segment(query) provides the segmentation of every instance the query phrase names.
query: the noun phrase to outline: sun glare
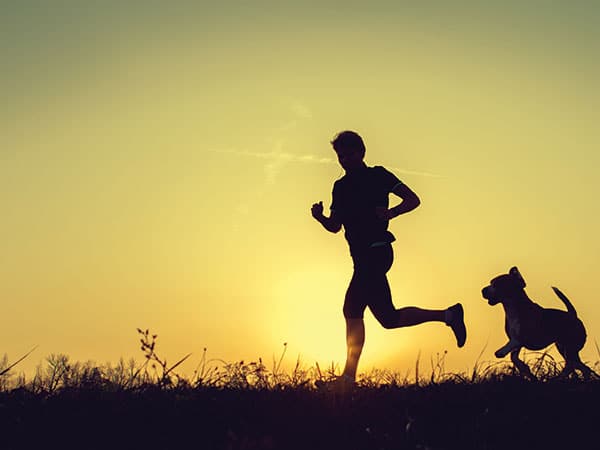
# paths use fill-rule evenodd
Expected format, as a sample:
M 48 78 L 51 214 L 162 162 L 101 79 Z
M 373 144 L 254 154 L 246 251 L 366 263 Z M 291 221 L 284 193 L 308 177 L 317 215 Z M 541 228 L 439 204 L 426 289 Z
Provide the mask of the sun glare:
M 333 271 L 325 268 L 311 267 L 289 273 L 288 276 L 275 283 L 270 332 L 274 336 L 279 337 L 288 343 L 290 351 L 296 351 L 302 360 L 309 364 L 344 360 L 345 354 L 344 324 L 341 311 L 346 276 L 340 271 Z
M 273 310 L 268 331 L 274 337 L 288 343 L 288 360 L 295 362 L 297 355 L 304 364 L 312 365 L 317 361 L 321 367 L 330 366 L 332 362 L 342 368 L 344 363 L 346 354 L 345 337 L 345 323 L 342 313 L 343 300 L 350 274 L 347 270 L 313 267 L 291 273 L 274 287 Z M 361 362 L 362 369 L 372 367 L 389 358 L 390 345 L 397 350 L 407 345 L 406 340 L 381 327 L 368 311 L 365 311 L 366 341 Z

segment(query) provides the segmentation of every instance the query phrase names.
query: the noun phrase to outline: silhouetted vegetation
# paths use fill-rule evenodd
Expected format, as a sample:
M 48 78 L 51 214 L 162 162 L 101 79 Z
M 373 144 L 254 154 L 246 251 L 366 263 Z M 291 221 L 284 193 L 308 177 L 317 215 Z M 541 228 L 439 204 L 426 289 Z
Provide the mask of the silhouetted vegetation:
M 323 370 L 317 365 L 306 368 L 299 360 L 289 372 L 281 369 L 285 352 L 268 367 L 261 361 L 228 363 L 224 361 L 206 359 L 206 349 L 191 377 L 177 375 L 177 370 L 188 355 L 171 365 L 156 352 L 156 336 L 139 329 L 144 359 L 142 363 L 121 360 L 115 365 L 71 362 L 66 355 L 50 355 L 30 379 L 16 373 L 6 357 L 0 363 L 0 449 L 47 448 L 115 449 L 119 448 L 206 449 L 502 449 L 594 448 L 598 445 L 597 412 L 600 401 L 600 381 L 557 377 L 563 366 L 547 353 L 530 354 L 529 362 L 537 381 L 521 378 L 508 363 L 491 364 L 477 362 L 470 373 L 447 373 L 444 367 L 444 354 L 430 359 L 428 370 L 422 371 L 423 362 L 418 361 L 411 373 L 403 374 L 382 370 L 362 374 L 355 388 L 345 393 L 315 387 L 316 382 L 334 379 L 338 372 L 335 365 Z

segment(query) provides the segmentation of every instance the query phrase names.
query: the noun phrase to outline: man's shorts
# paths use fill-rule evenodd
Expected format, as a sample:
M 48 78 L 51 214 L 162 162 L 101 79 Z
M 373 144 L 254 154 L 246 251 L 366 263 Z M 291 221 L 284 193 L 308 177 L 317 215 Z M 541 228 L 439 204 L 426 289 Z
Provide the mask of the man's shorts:
M 367 306 L 374 312 L 386 313 L 390 310 L 394 310 L 389 284 L 386 275 L 392 265 L 394 256 L 391 243 L 375 247 L 368 247 L 352 253 L 354 272 L 346 293 L 343 311 L 345 318 L 363 318 L 364 311 Z

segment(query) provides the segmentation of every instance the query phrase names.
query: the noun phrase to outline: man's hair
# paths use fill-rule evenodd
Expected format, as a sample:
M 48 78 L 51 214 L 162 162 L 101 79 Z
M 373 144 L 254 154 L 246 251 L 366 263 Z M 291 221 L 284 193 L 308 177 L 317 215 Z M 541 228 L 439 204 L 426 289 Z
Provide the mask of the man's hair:
M 336 152 L 342 149 L 348 149 L 359 152 L 361 155 L 361 157 L 364 157 L 366 150 L 364 143 L 360 135 L 353 131 L 346 130 L 346 131 L 339 132 L 331 142 L 333 147 Z

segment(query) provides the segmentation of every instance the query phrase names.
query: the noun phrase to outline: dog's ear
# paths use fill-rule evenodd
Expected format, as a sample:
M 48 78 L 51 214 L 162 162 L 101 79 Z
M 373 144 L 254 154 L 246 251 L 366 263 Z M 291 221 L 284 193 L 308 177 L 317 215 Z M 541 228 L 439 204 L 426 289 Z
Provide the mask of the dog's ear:
M 527 285 L 526 284 L 522 276 L 519 271 L 519 269 L 515 266 L 514 266 L 509 270 L 509 274 L 515 278 L 519 281 L 523 288 Z

